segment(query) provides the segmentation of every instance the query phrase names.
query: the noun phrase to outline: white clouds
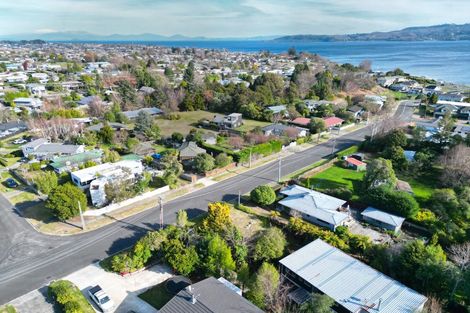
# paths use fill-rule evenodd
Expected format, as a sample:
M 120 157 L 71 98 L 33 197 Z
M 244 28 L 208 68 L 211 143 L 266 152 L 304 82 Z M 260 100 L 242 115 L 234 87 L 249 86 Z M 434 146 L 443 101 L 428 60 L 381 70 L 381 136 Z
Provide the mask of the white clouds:
M 0 33 L 5 34 L 41 32 L 54 30 L 69 31 L 86 31 L 101 34 L 120 33 L 125 34 L 149 32 L 170 35 L 177 33 L 195 36 L 245 36 L 306 33 L 319 34 L 330 34 L 392 30 L 415 25 L 430 25 L 450 22 L 457 23 L 470 22 L 465 12 L 470 12 L 470 1 L 462 0 L 439 1 L 435 0 L 396 0 L 390 1 L 374 0 L 201 0 L 69 0 L 17 0 L 13 1 L 0 1 Z

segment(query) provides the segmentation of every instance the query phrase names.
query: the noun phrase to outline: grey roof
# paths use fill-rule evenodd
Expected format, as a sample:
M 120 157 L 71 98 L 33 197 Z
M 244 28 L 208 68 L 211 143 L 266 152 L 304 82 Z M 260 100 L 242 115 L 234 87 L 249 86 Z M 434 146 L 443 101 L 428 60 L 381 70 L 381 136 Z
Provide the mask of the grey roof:
M 348 215 L 337 211 L 338 208 L 344 205 L 346 201 L 306 188 L 296 185 L 292 185 L 283 189 L 280 193 L 288 197 L 278 202 L 280 204 L 289 208 L 309 215 L 327 222 L 332 225 L 340 225 L 342 221 L 348 218 Z
M 279 124 L 274 124 L 268 125 L 262 128 L 262 131 L 265 132 L 271 132 L 276 135 L 279 136 L 283 135 L 287 129 L 293 129 L 297 130 L 297 133 L 300 133 L 302 131 L 310 131 L 306 128 L 305 128 L 294 126 L 290 126 L 277 123 Z
M 76 103 L 79 105 L 88 105 L 96 99 L 96 100 L 100 100 L 101 99 L 97 96 L 88 96 L 86 97 L 85 97 L 81 99 Z
M 335 300 L 337 304 L 343 307 L 350 312 L 360 312 L 367 306 L 375 306 L 368 312 L 381 313 L 411 313 L 417 311 L 427 301 L 426 297 L 383 274 L 336 248 L 331 246 L 320 239 L 318 239 L 282 259 L 280 263 L 320 291 Z
M 40 138 L 35 140 L 34 140 L 21 146 L 22 149 L 29 148 L 35 148 L 48 142 L 49 141 L 45 138 Z
M 206 153 L 206 150 L 199 147 L 197 145 L 195 142 L 189 141 L 190 142 L 185 142 L 181 145 L 179 149 L 180 153 L 180 157 L 194 157 L 202 153 Z
M 282 111 L 285 111 L 287 109 L 285 105 L 278 105 L 276 106 L 271 106 L 267 108 L 269 110 L 273 112 L 274 114 L 279 113 Z
M 401 227 L 401 226 L 405 220 L 405 218 L 390 214 L 377 209 L 372 207 L 368 207 L 360 214 L 362 215 L 381 222 L 392 226 L 396 226 Z
M 350 109 L 349 107 L 347 111 L 354 113 L 356 113 L 360 112 L 364 110 L 361 106 L 355 105 L 351 106 Z
M 127 129 L 127 127 L 125 124 L 113 122 L 109 122 L 108 125 L 112 127 L 114 129 Z M 99 131 L 103 128 L 104 124 L 105 123 L 97 123 L 99 124 L 92 125 L 88 127 L 87 126 L 87 130 L 92 131 Z
M 0 131 L 3 131 L 16 128 L 22 129 L 26 129 L 27 128 L 26 123 L 25 123 L 21 121 L 17 121 L 19 122 L 15 122 L 1 123 L 0 126 Z
M 38 147 L 33 153 L 39 154 L 50 153 L 56 153 L 71 154 L 76 153 L 79 148 L 80 150 L 81 145 L 68 145 L 60 143 L 51 143 L 47 144 L 43 144 Z
M 262 313 L 263 311 L 247 300 L 230 289 L 224 284 L 213 277 L 210 277 L 191 286 L 191 292 L 189 292 L 188 288 L 183 289 L 158 311 L 161 313 L 237 313 L 241 312 L 248 313 Z M 192 294 L 196 295 L 196 302 L 192 304 Z
M 163 112 L 161 109 L 157 108 L 144 108 L 136 110 L 122 112 L 127 118 L 132 119 L 137 118 L 138 115 L 141 111 L 150 115 L 154 115 L 163 114 Z

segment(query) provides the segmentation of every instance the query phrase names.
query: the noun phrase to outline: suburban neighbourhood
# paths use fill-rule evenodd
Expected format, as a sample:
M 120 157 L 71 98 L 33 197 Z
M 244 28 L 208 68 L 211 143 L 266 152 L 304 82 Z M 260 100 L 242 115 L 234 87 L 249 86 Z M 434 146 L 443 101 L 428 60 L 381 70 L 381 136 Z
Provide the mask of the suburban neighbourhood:
M 120 44 L 23 42 L 0 42 L 0 196 L 2 215 L 0 223 L 6 234 L 0 254 L 0 312 L 224 312 L 391 312 L 469 312 L 470 299 L 470 92 L 454 85 L 408 74 L 399 69 L 389 72 L 374 72 L 366 61 L 358 66 L 334 63 L 315 54 L 293 51 L 281 54 L 232 52 L 221 50 Z

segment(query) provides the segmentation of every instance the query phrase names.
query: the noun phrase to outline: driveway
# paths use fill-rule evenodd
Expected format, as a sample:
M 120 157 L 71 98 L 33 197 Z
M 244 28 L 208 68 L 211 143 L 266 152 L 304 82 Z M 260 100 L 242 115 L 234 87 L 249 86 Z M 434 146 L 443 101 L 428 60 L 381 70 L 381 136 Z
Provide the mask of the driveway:
M 63 279 L 72 281 L 82 292 L 89 301 L 94 304 L 90 299 L 87 293 L 90 288 L 99 284 L 102 288 L 115 303 L 115 313 L 127 313 L 132 311 L 138 313 L 157 313 L 157 310 L 138 297 L 138 296 L 149 288 L 164 281 L 172 276 L 170 269 L 162 265 L 157 265 L 137 273 L 125 277 L 112 273 L 107 272 L 100 267 L 97 262 L 62 278 Z M 29 312 L 42 313 L 50 313 L 59 312 L 58 308 L 54 308 L 54 305 L 47 300 L 47 287 L 44 287 L 33 291 L 10 302 L 19 312 L 25 313 Z M 95 310 L 99 311 L 95 305 L 94 306 Z

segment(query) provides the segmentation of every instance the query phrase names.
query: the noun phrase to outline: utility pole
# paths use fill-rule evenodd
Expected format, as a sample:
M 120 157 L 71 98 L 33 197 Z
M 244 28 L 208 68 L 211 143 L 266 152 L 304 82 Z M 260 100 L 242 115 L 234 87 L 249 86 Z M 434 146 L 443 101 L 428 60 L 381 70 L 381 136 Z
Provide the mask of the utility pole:
M 81 218 L 82 230 L 86 230 L 86 227 L 84 217 L 83 215 L 80 201 L 78 201 L 78 205 L 80 217 Z
M 278 168 L 278 181 L 280 184 L 281 180 L 281 174 L 282 164 L 282 160 L 281 155 L 279 155 Z
M 252 166 L 252 147 L 250 147 L 249 160 L 249 168 L 253 167 Z
M 241 202 L 241 192 L 239 189 L 238 198 L 238 206 L 240 206 Z
M 158 198 L 159 202 L 160 212 L 160 230 L 164 229 L 163 228 L 163 209 L 162 198 L 160 195 Z
M 337 132 L 336 137 L 333 132 L 332 130 L 333 138 L 333 142 L 331 154 L 332 155 L 334 154 L 335 150 L 337 137 L 339 136 L 340 128 L 337 128 Z

